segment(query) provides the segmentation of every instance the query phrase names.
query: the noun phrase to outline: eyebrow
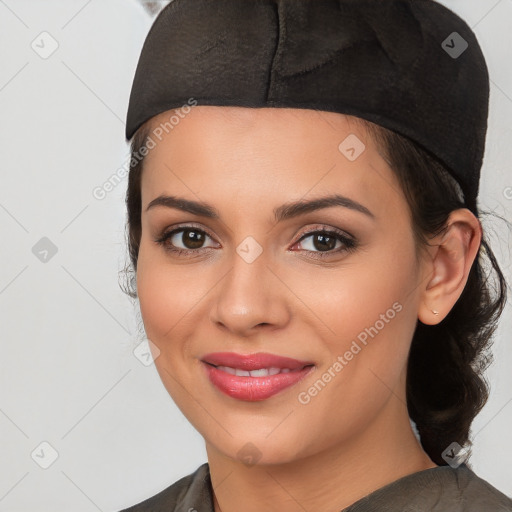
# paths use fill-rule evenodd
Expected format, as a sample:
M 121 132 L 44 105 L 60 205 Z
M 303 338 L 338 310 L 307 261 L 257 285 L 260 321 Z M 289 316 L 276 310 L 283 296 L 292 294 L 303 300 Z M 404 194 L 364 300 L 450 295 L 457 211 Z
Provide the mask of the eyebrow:
M 336 206 L 347 208 L 361 213 L 375 220 L 375 215 L 367 208 L 361 204 L 347 197 L 337 194 L 327 196 L 308 200 L 301 200 L 294 202 L 286 203 L 278 207 L 274 208 L 273 212 L 276 222 L 284 221 L 313 211 Z M 148 205 L 145 211 L 157 206 L 161 206 L 181 210 L 199 216 L 215 219 L 219 219 L 220 215 L 213 206 L 205 202 L 200 202 L 169 195 L 160 195 L 151 201 Z

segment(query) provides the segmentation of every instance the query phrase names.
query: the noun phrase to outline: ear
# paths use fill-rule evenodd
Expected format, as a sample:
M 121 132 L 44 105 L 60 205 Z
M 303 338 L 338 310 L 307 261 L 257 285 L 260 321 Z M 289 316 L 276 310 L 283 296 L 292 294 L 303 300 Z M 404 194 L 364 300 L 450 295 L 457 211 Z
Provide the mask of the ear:
M 467 282 L 469 272 L 479 249 L 482 237 L 482 230 L 480 222 L 470 210 L 464 208 L 453 211 L 448 218 L 446 231 L 431 240 L 429 250 L 431 259 L 425 261 L 426 271 L 429 277 L 423 287 L 418 308 L 418 318 L 423 324 L 434 325 L 442 321 L 448 314 L 459 298 Z

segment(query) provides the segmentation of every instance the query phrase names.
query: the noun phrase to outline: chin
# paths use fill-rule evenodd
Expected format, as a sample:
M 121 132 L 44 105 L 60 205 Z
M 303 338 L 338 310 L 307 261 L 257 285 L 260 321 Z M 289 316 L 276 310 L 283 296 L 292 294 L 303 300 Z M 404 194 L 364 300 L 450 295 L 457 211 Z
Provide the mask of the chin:
M 217 431 L 211 436 L 202 434 L 206 441 L 208 453 L 212 450 L 235 462 L 244 464 L 248 467 L 266 465 L 277 465 L 290 463 L 304 457 L 304 453 L 298 451 L 298 447 L 303 448 L 304 438 L 297 429 L 297 438 L 289 435 L 290 428 L 283 430 L 283 435 L 263 433 L 259 428 L 254 431 L 254 435 L 248 430 L 236 432 L 228 428 L 233 437 L 226 434 L 219 438 Z

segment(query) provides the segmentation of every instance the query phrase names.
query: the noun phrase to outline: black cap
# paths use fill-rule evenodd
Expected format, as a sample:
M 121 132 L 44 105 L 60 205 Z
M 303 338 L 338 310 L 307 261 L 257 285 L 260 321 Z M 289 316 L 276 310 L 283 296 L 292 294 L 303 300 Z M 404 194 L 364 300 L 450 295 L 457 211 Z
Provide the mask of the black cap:
M 127 115 L 126 136 L 128 141 L 145 121 L 162 112 L 190 104 L 191 97 L 197 105 L 304 108 L 342 113 L 366 119 L 408 137 L 438 158 L 447 168 L 460 185 L 467 201 L 474 202 L 478 192 L 479 179 L 485 146 L 489 97 L 489 76 L 483 53 L 471 28 L 455 13 L 433 0 L 172 0 L 156 18 L 144 42 L 131 90 Z

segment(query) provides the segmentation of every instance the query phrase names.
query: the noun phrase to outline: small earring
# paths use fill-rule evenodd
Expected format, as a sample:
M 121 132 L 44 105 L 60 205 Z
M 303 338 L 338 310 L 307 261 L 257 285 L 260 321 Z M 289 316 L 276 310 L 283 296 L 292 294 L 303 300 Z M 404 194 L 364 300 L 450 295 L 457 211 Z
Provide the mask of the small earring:
M 437 316 L 438 314 L 439 316 L 439 312 L 435 310 L 431 310 L 433 314 Z

